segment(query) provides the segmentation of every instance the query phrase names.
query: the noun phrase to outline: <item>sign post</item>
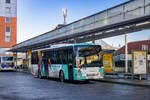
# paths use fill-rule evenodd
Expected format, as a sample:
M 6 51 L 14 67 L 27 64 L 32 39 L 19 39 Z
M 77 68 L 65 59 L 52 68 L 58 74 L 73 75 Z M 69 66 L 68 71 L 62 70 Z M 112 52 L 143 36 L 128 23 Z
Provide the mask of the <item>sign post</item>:
M 125 72 L 128 73 L 128 34 L 125 34 Z

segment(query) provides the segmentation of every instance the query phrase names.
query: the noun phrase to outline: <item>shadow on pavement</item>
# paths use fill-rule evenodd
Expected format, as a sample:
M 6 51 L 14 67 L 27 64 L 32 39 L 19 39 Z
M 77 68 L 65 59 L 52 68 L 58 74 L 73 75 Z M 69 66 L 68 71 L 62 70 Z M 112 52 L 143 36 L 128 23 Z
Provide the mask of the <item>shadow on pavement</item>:
M 68 83 L 71 84 L 69 83 L 74 84 L 94 84 L 94 82 L 89 80 L 83 81 L 85 80 L 79 81 L 77 81 L 65 80 L 64 83 Z M 41 78 L 44 79 L 52 81 L 56 81 L 61 83 L 59 79 L 57 78 L 50 78 L 44 77 L 46 78 Z M 39 77 L 34 77 L 37 78 Z

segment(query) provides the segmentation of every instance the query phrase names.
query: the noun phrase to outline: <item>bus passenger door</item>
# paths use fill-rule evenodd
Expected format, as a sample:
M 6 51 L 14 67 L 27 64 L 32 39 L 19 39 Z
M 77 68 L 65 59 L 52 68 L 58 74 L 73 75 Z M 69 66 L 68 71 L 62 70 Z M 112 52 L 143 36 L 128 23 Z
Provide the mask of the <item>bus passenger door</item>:
M 45 75 L 46 76 L 48 77 L 49 76 L 48 69 L 48 61 L 45 57 L 44 62 L 44 69 L 45 73 L 44 71 Z
M 69 49 L 68 52 L 68 68 L 69 80 L 73 80 L 73 62 L 74 64 L 73 57 L 73 49 Z
M 73 80 L 73 67 L 70 63 L 70 66 L 68 63 L 68 68 L 69 80 Z

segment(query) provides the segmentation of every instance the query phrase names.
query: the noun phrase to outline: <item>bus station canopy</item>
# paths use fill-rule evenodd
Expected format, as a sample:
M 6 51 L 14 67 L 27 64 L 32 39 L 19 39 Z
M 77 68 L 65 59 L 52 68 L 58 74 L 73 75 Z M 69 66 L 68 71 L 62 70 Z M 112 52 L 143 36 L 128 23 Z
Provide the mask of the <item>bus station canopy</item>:
M 78 43 L 81 43 L 99 39 L 125 34 L 139 31 L 143 30 L 150 29 L 150 0 L 129 0 L 129 1 L 116 6 L 97 13 L 87 17 L 81 19 L 66 25 L 62 27 L 55 30 L 50 31 L 43 34 L 30 39 L 13 46 L 9 51 L 14 52 L 25 52 L 29 50 L 40 49 L 40 48 L 49 47 L 49 45 L 53 44 L 62 43 L 73 43 L 74 41 Z

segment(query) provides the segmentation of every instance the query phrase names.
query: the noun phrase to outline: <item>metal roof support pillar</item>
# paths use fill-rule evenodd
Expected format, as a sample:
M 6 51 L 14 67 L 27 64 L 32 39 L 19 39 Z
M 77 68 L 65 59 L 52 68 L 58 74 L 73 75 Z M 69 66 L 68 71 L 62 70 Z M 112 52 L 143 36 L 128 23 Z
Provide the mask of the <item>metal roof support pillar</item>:
M 27 59 L 27 50 L 26 52 L 26 61 Z
M 93 35 L 94 37 L 92 41 L 92 43 L 95 43 L 95 34 Z
M 78 40 L 74 39 L 74 43 L 77 43 L 77 41 Z
M 74 38 L 74 43 L 77 43 L 77 38 Z
M 16 51 L 16 67 L 18 67 L 18 63 L 17 65 L 18 61 L 17 63 L 18 57 L 18 53 Z
M 25 64 L 24 68 L 28 68 L 28 51 L 26 51 L 26 53 Z
M 126 32 L 125 37 L 125 72 L 128 73 L 128 34 Z

